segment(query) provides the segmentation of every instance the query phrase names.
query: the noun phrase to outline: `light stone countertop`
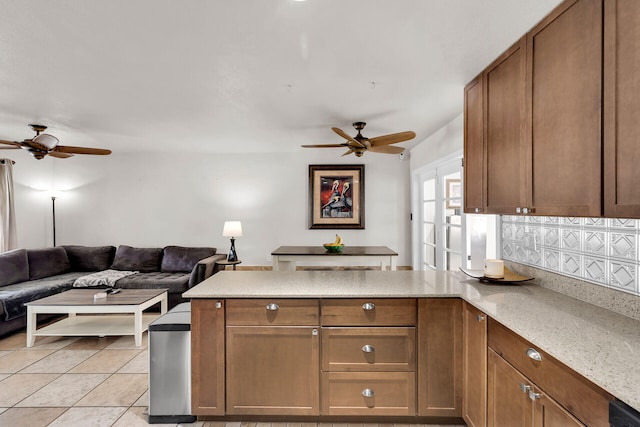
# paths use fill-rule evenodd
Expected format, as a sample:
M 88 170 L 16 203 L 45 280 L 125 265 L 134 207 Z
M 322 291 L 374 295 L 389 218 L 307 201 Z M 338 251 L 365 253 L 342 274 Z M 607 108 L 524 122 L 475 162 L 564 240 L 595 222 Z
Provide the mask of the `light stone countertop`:
M 461 297 L 493 318 L 629 405 L 640 411 L 640 321 L 595 306 L 533 284 L 522 283 L 517 285 L 494 285 L 483 283 L 457 272 L 427 271 L 306 271 L 284 272 L 262 271 L 222 271 L 202 282 L 182 295 L 186 298 L 328 298 Z

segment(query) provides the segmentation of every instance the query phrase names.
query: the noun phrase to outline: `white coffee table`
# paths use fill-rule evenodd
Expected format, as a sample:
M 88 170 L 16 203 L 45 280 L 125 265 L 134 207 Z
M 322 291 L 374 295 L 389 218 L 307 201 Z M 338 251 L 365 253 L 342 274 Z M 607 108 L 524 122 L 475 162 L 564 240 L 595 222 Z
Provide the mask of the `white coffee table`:
M 97 289 L 73 289 L 61 293 L 27 303 L 27 347 L 33 347 L 36 336 L 116 336 L 133 335 L 135 339 L 135 344 L 138 348 L 142 343 L 142 333 L 147 330 L 149 324 L 160 315 L 167 312 L 167 289 L 122 289 L 119 293 L 110 295 L 102 299 L 94 299 L 94 295 L 101 291 Z M 69 314 L 67 317 L 37 330 L 37 314 Z M 147 309 L 159 302 L 161 303 L 161 313 L 142 313 Z

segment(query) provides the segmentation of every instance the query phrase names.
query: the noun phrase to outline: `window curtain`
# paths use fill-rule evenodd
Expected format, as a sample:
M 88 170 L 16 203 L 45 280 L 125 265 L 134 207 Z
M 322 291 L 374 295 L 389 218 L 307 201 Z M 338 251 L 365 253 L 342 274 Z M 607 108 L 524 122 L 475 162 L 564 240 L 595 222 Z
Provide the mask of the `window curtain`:
M 15 216 L 14 201 L 13 172 L 12 174 L 13 165 L 13 161 L 9 159 L 0 159 L 0 253 L 8 251 L 17 248 L 17 237 Z

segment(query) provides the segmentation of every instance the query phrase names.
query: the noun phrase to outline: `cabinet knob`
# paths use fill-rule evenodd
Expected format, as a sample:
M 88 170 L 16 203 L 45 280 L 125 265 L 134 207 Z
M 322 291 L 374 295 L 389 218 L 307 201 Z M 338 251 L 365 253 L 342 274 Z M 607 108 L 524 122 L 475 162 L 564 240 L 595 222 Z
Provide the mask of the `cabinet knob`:
M 478 322 L 484 321 L 485 320 L 485 316 L 481 315 L 477 315 L 476 318 Z
M 520 386 L 521 391 L 524 393 L 526 393 L 530 391 L 531 390 L 531 386 L 526 384 L 521 383 Z
M 266 305 L 266 310 L 271 311 L 277 311 L 279 309 L 279 305 L 275 303 L 270 303 Z
M 516 213 L 521 213 L 521 209 L 522 210 L 520 207 L 516 207 L 515 209 Z
M 542 397 L 540 393 L 537 393 L 531 390 L 529 390 L 528 394 L 530 399 L 534 401 L 541 398 Z
M 481 208 L 476 207 L 475 209 L 475 213 L 480 213 L 482 211 Z
M 522 208 L 522 212 L 523 214 L 527 214 L 529 213 L 529 209 L 525 207 L 526 208 Z
M 216 309 L 221 309 L 222 307 L 222 302 L 218 301 L 215 305 Z
M 542 361 L 542 358 L 539 352 L 536 350 L 532 348 L 528 348 L 526 351 L 527 356 L 533 360 L 538 361 L 538 362 Z
M 365 345 L 362 347 L 362 351 L 365 353 L 372 353 L 376 350 L 375 349 L 373 346 L 369 345 Z
M 365 303 L 362 305 L 362 309 L 366 311 L 374 310 L 375 308 L 375 304 L 373 303 Z
M 362 396 L 369 398 L 376 396 L 374 390 L 367 388 L 362 391 Z

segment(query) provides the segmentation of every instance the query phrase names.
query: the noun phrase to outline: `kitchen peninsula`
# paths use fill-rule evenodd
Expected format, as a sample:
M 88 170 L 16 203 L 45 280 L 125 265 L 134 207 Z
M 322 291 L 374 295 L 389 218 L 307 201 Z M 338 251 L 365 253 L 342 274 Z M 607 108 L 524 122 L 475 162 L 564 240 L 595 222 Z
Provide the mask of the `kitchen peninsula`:
M 640 345 L 640 322 L 532 284 L 510 286 L 485 284 L 456 272 L 426 271 L 300 271 L 294 272 L 238 271 L 218 273 L 183 294 L 192 300 L 192 412 L 202 418 L 226 416 L 310 417 L 352 419 L 373 416 L 455 422 L 469 417 L 464 399 L 467 366 L 470 336 L 467 320 L 485 321 L 485 357 L 489 348 L 487 405 L 489 416 L 499 416 L 500 408 L 491 406 L 499 391 L 490 375 L 500 373 L 500 365 L 493 369 L 493 358 L 508 361 L 528 381 L 531 401 L 544 397 L 578 425 L 603 425 L 608 400 L 617 398 L 640 410 L 640 372 L 636 369 Z M 564 376 L 581 391 L 556 390 L 557 384 L 546 383 L 548 378 L 537 373 L 550 369 L 553 377 Z M 511 354 L 521 343 L 528 356 L 521 360 L 520 350 Z M 595 403 L 580 407 L 591 395 Z M 473 318 L 467 316 L 471 311 L 479 313 Z

